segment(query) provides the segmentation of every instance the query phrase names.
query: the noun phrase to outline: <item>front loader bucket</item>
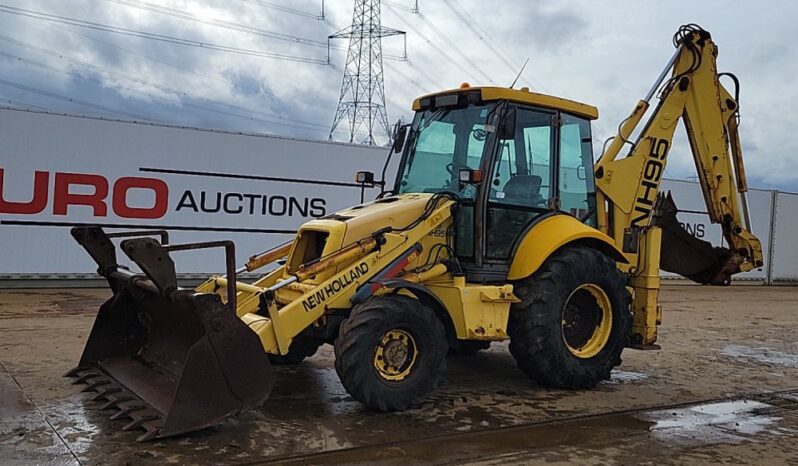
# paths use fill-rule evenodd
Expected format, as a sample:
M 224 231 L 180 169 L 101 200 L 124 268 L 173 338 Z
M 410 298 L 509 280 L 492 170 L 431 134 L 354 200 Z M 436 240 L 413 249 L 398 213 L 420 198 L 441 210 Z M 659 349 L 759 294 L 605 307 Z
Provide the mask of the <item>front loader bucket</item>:
M 731 254 L 729 249 L 714 246 L 709 242 L 697 238 L 685 230 L 676 217 L 678 210 L 670 192 L 658 196 L 654 209 L 652 224 L 662 229 L 662 239 L 660 265 L 661 269 L 683 276 L 701 284 L 726 285 L 730 284 L 730 276 L 740 270 L 730 260 Z
M 151 238 L 128 239 L 122 242 L 122 248 L 147 276 L 132 273 L 116 263 L 114 246 L 109 237 L 133 235 L 127 233 L 110 235 L 95 227 L 73 228 L 73 235 L 98 263 L 100 273 L 108 279 L 114 295 L 101 306 L 78 366 L 66 374 L 87 385 L 84 390 L 97 392 L 92 399 L 106 401 L 104 408 L 118 409 L 111 419 L 129 418 L 124 430 L 142 428 L 146 431 L 137 439 L 141 441 L 171 436 L 212 426 L 246 408 L 258 406 L 266 399 L 273 385 L 273 374 L 268 358 L 257 336 L 235 314 L 235 292 L 231 305 L 225 304 L 219 295 L 197 293 L 177 287 L 173 263 L 168 251 L 231 245 L 226 243 L 166 246 Z

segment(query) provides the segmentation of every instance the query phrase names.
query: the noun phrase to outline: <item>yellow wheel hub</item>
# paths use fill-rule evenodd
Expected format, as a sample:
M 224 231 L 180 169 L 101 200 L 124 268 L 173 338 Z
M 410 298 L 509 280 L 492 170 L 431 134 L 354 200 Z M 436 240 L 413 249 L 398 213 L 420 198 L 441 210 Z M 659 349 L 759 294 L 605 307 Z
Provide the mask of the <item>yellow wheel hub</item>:
M 374 366 L 380 376 L 384 379 L 390 381 L 400 381 L 405 379 L 413 370 L 418 354 L 417 346 L 411 334 L 404 330 L 398 329 L 394 329 L 385 333 L 381 339 L 375 351 L 374 360 Z
M 577 357 L 586 359 L 594 357 L 602 351 L 609 340 L 612 328 L 612 308 L 609 298 L 602 288 L 597 285 L 588 283 L 577 287 L 570 295 L 566 301 L 562 314 L 562 334 L 568 350 Z

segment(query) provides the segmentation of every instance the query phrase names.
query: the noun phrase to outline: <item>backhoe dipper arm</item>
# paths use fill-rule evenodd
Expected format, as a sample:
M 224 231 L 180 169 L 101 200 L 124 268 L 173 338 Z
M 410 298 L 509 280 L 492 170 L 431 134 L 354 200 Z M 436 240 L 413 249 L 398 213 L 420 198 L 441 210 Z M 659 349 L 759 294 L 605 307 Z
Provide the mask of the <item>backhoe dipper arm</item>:
M 595 172 L 599 210 L 600 228 L 614 238 L 633 264 L 638 264 L 637 273 L 652 264 L 652 257 L 635 257 L 643 253 L 659 255 L 660 244 L 643 244 L 646 229 L 662 227 L 662 268 L 702 283 L 729 284 L 731 275 L 762 266 L 761 242 L 750 232 L 750 222 L 745 195 L 747 188 L 738 131 L 739 108 L 737 100 L 721 85 L 716 63 L 717 49 L 708 32 L 695 25 L 687 25 L 679 29 L 674 39 L 677 50 L 645 98 L 638 103 L 630 116 L 621 123 L 618 132 L 597 162 Z M 721 225 L 729 249 L 712 247 L 682 230 L 675 218 L 676 209 L 670 196 L 659 196 L 659 190 L 674 132 L 681 116 L 684 122 L 710 220 Z M 649 102 L 671 69 L 673 73 L 661 88 L 658 105 L 633 143 L 628 140 L 649 107 Z M 632 146 L 625 158 L 617 158 L 626 143 Z

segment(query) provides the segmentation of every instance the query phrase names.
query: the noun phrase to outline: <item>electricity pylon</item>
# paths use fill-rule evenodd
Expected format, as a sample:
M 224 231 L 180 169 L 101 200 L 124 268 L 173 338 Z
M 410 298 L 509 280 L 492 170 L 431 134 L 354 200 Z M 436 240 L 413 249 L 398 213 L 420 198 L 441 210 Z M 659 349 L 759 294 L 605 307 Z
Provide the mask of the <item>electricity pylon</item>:
M 354 142 L 360 130 L 365 129 L 368 134 L 359 142 L 376 146 L 375 133 L 384 133 L 389 141 L 390 134 L 385 103 L 381 38 L 390 36 L 405 35 L 404 31 L 382 27 L 381 22 L 381 7 L 380 0 L 355 0 L 352 25 L 329 36 L 327 40 L 349 38 L 349 46 L 339 100 L 329 137 L 333 141 L 334 135 L 345 120 L 348 125 L 348 142 Z

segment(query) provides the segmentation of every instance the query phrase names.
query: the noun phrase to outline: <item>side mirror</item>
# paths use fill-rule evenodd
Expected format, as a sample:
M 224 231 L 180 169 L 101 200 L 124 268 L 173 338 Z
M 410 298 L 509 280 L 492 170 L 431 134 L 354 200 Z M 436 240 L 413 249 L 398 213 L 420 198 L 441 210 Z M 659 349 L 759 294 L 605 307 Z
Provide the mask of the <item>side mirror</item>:
M 406 136 L 407 131 L 409 124 L 402 124 L 400 119 L 394 126 L 392 137 L 393 138 L 392 151 L 395 152 L 401 152 L 403 148 Z
M 461 184 L 465 184 L 478 185 L 482 183 L 483 179 L 483 173 L 479 170 L 465 169 L 461 169 L 458 174 L 458 179 Z

